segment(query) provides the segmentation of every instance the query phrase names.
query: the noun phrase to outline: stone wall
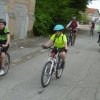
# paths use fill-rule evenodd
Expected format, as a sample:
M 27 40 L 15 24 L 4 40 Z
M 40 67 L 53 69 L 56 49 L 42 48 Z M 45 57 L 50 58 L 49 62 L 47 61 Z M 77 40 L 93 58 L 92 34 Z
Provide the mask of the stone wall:
M 27 36 L 27 32 L 32 30 L 34 22 L 34 18 L 35 20 L 34 16 L 35 2 L 35 0 L 0 0 L 0 18 L 4 18 L 8 23 L 8 26 L 10 30 L 11 34 L 11 36 L 14 36 L 14 38 L 26 38 Z

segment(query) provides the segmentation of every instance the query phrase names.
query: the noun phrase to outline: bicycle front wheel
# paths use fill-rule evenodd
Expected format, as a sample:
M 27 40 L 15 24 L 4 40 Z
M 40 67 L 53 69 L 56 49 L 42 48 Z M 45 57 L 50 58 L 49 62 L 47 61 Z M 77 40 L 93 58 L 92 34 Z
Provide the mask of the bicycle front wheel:
M 5 63 L 4 70 L 4 74 L 2 76 L 6 75 L 9 69 L 10 63 L 10 57 L 9 53 L 6 53 L 5 58 Z
M 44 66 L 41 76 L 41 84 L 43 88 L 48 86 L 51 80 L 52 75 L 52 71 L 51 66 L 52 68 L 52 62 L 50 61 L 48 61 Z
M 62 75 L 63 71 L 64 68 L 61 67 L 62 63 L 62 58 L 59 58 L 59 61 L 57 65 L 57 69 L 55 75 L 58 80 Z
M 72 35 L 71 44 L 71 46 L 74 45 L 76 37 L 75 35 Z

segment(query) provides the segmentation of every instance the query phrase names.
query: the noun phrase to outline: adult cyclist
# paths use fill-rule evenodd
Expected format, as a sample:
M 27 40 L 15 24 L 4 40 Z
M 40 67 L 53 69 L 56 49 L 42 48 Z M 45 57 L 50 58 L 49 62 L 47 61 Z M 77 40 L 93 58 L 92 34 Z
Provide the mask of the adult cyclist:
M 41 46 L 44 48 L 46 48 L 53 44 L 54 46 L 53 50 L 51 51 L 51 55 L 49 56 L 54 56 L 52 55 L 57 54 L 57 47 L 59 50 L 59 48 L 63 49 L 60 54 L 62 58 L 63 62 L 62 63 L 61 68 L 64 68 L 65 64 L 65 54 L 66 54 L 68 49 L 67 44 L 67 39 L 65 34 L 63 34 L 64 26 L 59 24 L 55 26 L 53 30 L 55 31 L 55 32 L 47 42 L 43 45 Z
M 10 34 L 8 28 L 6 26 L 6 21 L 4 19 L 0 19 L 0 46 L 2 47 L 0 57 L 0 64 L 1 62 L 0 71 L 0 75 L 3 75 L 4 73 L 5 57 L 5 54 L 7 51 L 9 47 L 10 38 Z
M 71 29 L 70 30 L 70 31 L 74 31 L 73 34 L 75 37 L 75 39 L 78 32 L 78 30 L 80 26 L 79 27 L 79 22 L 77 21 L 76 16 L 73 16 L 71 21 L 70 21 L 66 27 L 67 28 Z
M 90 31 L 91 33 L 89 34 L 93 36 L 94 34 L 95 25 L 95 21 L 93 19 L 92 22 L 90 24 Z

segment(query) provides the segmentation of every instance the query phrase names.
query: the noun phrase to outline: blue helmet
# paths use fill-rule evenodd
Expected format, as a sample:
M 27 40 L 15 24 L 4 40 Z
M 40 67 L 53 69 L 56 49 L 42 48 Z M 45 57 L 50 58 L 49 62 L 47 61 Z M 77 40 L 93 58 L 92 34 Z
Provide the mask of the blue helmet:
M 64 29 L 64 26 L 59 24 L 55 26 L 53 30 L 55 31 L 59 31 Z

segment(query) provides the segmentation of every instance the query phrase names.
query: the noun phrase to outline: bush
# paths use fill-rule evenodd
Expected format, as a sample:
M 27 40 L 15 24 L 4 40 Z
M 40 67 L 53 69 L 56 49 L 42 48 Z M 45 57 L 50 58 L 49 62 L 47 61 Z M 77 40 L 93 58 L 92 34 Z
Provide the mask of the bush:
M 39 36 L 41 35 L 46 36 L 50 33 L 53 33 L 53 27 L 57 24 L 61 24 L 65 26 L 67 25 L 72 18 L 72 16 L 76 16 L 78 19 L 79 13 L 79 11 L 83 11 L 86 8 L 87 0 L 82 0 L 84 1 L 80 0 L 36 0 L 35 16 L 35 22 L 33 27 L 33 31 L 35 36 Z M 80 6 L 79 4 L 80 1 Z
M 81 21 L 82 19 L 81 23 L 82 21 L 82 24 L 89 24 L 90 20 L 86 15 L 83 15 Z
M 35 17 L 36 17 L 36 18 L 33 29 L 35 37 L 36 36 L 40 36 L 41 35 L 46 36 L 50 33 L 48 33 L 50 29 L 50 27 L 53 22 L 52 23 L 52 18 L 47 14 L 46 14 L 39 12 L 38 12 Z

